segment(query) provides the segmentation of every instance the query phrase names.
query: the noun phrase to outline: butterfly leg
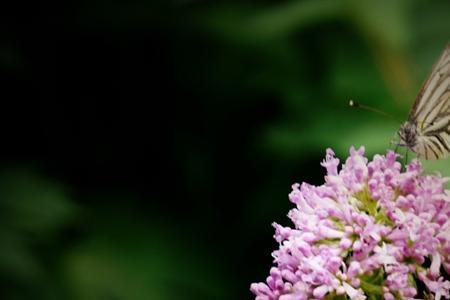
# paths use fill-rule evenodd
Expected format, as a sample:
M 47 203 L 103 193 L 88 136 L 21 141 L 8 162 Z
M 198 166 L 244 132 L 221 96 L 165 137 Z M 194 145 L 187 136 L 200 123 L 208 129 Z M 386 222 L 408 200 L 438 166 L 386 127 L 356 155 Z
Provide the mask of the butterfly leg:
M 408 164 L 408 152 L 409 152 L 408 148 L 406 148 L 405 159 L 404 165 L 406 169 L 406 165 Z

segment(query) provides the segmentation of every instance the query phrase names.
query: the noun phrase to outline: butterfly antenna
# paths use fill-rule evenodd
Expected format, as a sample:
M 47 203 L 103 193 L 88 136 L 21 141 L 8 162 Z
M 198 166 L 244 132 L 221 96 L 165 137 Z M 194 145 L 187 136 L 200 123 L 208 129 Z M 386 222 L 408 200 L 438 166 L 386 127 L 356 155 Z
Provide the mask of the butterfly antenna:
M 398 120 L 394 117 L 394 116 L 383 111 L 369 106 L 364 105 L 354 101 L 355 100 L 349 100 L 349 106 L 351 107 L 358 108 L 376 113 L 382 115 L 399 122 L 400 123 L 402 122 Z

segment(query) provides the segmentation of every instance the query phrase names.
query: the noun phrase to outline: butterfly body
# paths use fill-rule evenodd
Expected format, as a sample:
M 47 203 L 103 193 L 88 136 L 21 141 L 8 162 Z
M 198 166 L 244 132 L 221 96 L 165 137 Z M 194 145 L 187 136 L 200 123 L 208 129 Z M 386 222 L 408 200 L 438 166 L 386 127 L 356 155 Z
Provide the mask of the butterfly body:
M 407 121 L 402 124 L 398 133 L 402 142 L 401 144 L 417 154 L 419 158 L 432 159 L 437 159 L 446 158 L 450 153 L 450 44 L 449 44 L 434 67 L 429 78 L 424 84 L 414 104 Z
M 405 146 L 409 149 L 415 152 L 417 141 L 417 126 L 416 122 L 406 121 L 406 122 L 402 124 L 399 131 L 399 135 Z

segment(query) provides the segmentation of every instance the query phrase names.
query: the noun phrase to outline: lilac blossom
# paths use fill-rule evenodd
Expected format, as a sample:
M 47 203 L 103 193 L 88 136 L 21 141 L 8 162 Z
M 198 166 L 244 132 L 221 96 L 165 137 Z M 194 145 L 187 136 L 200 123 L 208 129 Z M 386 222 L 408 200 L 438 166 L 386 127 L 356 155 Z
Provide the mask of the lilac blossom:
M 422 174 L 420 162 L 414 159 L 402 172 L 402 166 L 393 150 L 384 155 L 375 155 L 370 163 L 364 155 L 364 146 L 357 150 L 351 147 L 350 155 L 339 171 L 339 160 L 329 148 L 326 153 L 326 158 L 321 164 L 327 171 L 324 185 L 316 186 L 305 183 L 293 185 L 288 199 L 296 206 L 287 214 L 295 226 L 287 227 L 274 223 L 275 233 L 274 237 L 280 247 L 273 252 L 274 264 L 265 283 L 252 283 L 250 290 L 258 300 L 347 299 L 450 299 L 450 283 L 447 279 L 450 272 L 450 192 L 443 187 L 448 180 L 438 174 L 430 175 Z

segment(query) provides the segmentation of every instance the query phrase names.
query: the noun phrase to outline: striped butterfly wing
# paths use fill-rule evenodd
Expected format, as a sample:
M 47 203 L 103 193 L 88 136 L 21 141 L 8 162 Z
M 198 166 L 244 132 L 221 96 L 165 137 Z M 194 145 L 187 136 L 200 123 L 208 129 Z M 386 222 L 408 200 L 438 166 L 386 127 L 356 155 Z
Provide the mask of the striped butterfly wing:
M 450 153 L 450 45 L 449 43 L 440 58 L 433 68 L 430 76 L 423 86 L 416 100 L 409 116 L 409 122 L 416 124 L 417 139 L 416 146 L 414 150 L 419 156 L 428 159 L 439 159 L 447 157 Z

